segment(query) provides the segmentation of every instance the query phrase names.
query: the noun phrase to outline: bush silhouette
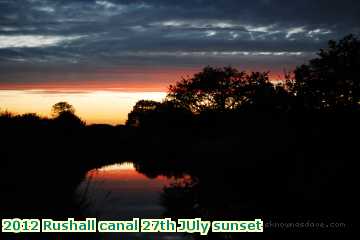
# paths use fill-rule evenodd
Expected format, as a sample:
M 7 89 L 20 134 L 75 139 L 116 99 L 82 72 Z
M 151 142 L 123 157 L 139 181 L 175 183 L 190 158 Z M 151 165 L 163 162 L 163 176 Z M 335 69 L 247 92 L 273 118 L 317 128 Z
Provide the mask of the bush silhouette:
M 52 115 L 53 117 L 57 117 L 63 113 L 66 112 L 74 114 L 75 112 L 75 108 L 73 106 L 66 102 L 58 102 L 52 106 Z
M 318 54 L 318 58 L 313 59 L 308 63 L 296 68 L 293 79 L 288 79 L 288 86 L 290 90 L 298 99 L 298 103 L 308 109 L 323 110 L 333 110 L 358 109 L 360 98 L 360 40 L 352 35 L 350 35 L 337 42 L 335 41 L 329 41 L 327 49 L 321 49 Z

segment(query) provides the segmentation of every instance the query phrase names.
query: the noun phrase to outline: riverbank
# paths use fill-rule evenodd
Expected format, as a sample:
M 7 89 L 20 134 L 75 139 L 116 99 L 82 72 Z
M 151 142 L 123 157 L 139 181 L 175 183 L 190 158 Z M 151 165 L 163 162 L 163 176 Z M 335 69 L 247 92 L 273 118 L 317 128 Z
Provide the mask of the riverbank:
M 72 216 L 83 219 L 82 204 L 74 193 L 76 188 L 89 170 L 118 162 L 131 160 L 138 171 L 151 178 L 161 175 L 166 176 L 181 176 L 185 174 L 191 175 L 195 181 L 184 185 L 175 185 L 165 189 L 163 195 L 163 204 L 167 210 L 165 214 L 174 218 L 178 218 L 184 215 L 214 219 L 242 218 L 258 216 L 266 220 L 313 219 L 333 219 L 333 221 L 346 222 L 353 211 L 355 204 L 353 196 L 355 168 L 356 141 L 353 141 L 359 132 L 358 122 L 359 116 L 355 113 L 342 113 L 340 114 L 312 114 L 278 115 L 270 114 L 242 115 L 222 117 L 215 122 L 209 122 L 205 119 L 199 119 L 190 126 L 178 128 L 136 128 L 121 126 L 114 127 L 105 125 L 82 126 L 59 125 L 51 120 L 41 119 L 32 122 L 24 119 L 1 119 L 1 207 L 2 218 L 50 218 L 62 220 Z

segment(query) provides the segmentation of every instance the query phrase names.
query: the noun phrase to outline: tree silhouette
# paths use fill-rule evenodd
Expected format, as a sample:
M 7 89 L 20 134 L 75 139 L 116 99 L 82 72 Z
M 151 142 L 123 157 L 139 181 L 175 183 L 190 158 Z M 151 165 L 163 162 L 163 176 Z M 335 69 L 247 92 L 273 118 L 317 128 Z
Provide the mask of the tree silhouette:
M 185 79 L 184 77 L 181 81 L 177 82 L 175 86 L 171 85 L 167 97 L 168 100 L 173 101 L 181 107 L 185 108 L 193 112 L 212 111 L 218 111 L 222 112 L 231 109 L 235 108 L 237 103 L 240 102 L 236 98 L 236 93 L 241 85 L 246 76 L 246 72 L 240 72 L 236 69 L 231 67 L 215 68 L 208 66 L 203 69 L 202 72 L 197 73 L 192 77 Z
M 337 42 L 335 41 L 329 41 L 328 48 L 319 50 L 318 58 L 312 59 L 309 63 L 296 68 L 294 72 L 294 79 L 288 79 L 288 88 L 306 108 L 310 109 L 325 110 L 348 109 L 358 108 L 360 99 L 360 43 L 359 39 L 352 35 L 350 35 Z
M 52 106 L 52 115 L 53 117 L 57 117 L 64 113 L 69 113 L 74 114 L 75 112 L 75 108 L 73 106 L 66 102 L 58 102 Z
M 70 104 L 66 102 L 59 102 L 52 106 L 52 116 L 54 117 L 54 121 L 57 125 L 60 128 L 69 129 L 73 130 L 86 125 L 86 123 L 80 118 L 76 115 L 75 114 L 75 108 Z
M 159 102 L 148 100 L 139 100 L 133 108 L 133 109 L 128 115 L 128 120 L 126 121 L 126 125 L 136 127 L 140 127 L 144 128 L 149 127 L 155 129 L 165 129 L 168 127 L 183 127 L 187 125 L 191 120 L 192 116 L 191 112 L 185 109 L 180 107 L 173 101 L 167 101 Z
M 133 109 L 128 115 L 128 120 L 126 121 L 126 125 L 131 126 L 140 126 L 143 121 L 144 123 L 148 117 L 154 112 L 161 103 L 159 102 L 148 100 L 141 100 L 137 102 L 133 108 Z
M 288 94 L 282 86 L 275 86 L 269 81 L 269 72 L 253 72 L 249 74 L 231 67 L 215 68 L 209 66 L 204 68 L 201 72 L 197 73 L 192 77 L 185 79 L 185 78 L 173 85 L 170 86 L 167 100 L 172 101 L 180 107 L 187 109 L 195 113 L 206 112 L 225 112 L 248 107 L 265 108 L 286 105 Z
M 291 106 L 291 96 L 281 84 L 275 85 L 270 81 L 269 76 L 269 72 L 262 73 L 258 72 L 253 72 L 246 75 L 239 88 L 235 93 L 234 98 L 240 100 L 237 104 L 237 108 L 240 109 L 269 110 L 271 111 L 276 110 L 288 110 Z

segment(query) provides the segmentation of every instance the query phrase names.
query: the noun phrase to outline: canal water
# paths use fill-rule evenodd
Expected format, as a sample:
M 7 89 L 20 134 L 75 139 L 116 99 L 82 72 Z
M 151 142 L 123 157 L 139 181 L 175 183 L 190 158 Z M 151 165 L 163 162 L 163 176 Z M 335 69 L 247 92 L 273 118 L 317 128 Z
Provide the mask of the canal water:
M 162 176 L 151 179 L 137 171 L 131 161 L 119 164 L 115 164 L 92 170 L 88 172 L 86 177 L 79 187 L 78 192 L 84 203 L 84 215 L 88 217 L 95 217 L 99 220 L 132 220 L 132 218 L 163 218 L 164 209 L 161 205 L 161 194 L 164 187 L 168 186 L 176 180 L 175 178 L 169 178 Z M 179 233 L 102 233 L 98 235 L 98 239 L 120 239 L 124 240 L 129 239 L 145 239 L 149 240 L 154 239 L 191 239 L 189 235 L 185 236 Z

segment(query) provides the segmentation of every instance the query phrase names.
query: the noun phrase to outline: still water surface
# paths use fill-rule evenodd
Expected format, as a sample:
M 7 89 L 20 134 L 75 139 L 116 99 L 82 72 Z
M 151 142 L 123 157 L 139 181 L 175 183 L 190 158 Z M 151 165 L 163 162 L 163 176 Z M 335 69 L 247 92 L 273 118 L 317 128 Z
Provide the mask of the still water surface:
M 132 220 L 132 218 L 163 218 L 164 209 L 161 205 L 161 193 L 164 187 L 169 185 L 176 180 L 172 178 L 161 176 L 151 179 L 136 171 L 133 163 L 127 162 L 124 163 L 105 166 L 101 168 L 92 170 L 88 172 L 86 178 L 81 184 L 78 190 L 79 194 L 83 196 L 87 206 L 84 211 L 86 216 L 96 217 L 99 220 Z M 158 234 L 140 233 L 110 233 L 99 235 L 99 239 L 149 239 L 187 239 L 183 234 L 173 233 L 162 233 Z

